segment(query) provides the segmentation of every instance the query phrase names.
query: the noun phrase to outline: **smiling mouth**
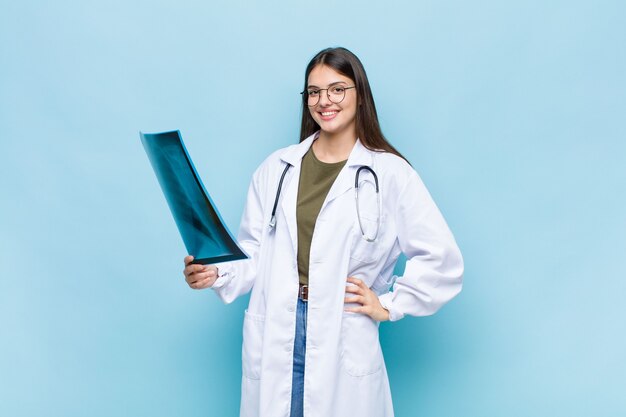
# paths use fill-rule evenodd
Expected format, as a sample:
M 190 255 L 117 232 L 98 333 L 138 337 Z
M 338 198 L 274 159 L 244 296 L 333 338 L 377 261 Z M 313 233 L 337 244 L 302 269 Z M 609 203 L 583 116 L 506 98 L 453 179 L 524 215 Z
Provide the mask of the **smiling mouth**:
M 325 121 L 333 119 L 338 113 L 340 111 L 336 110 L 333 110 L 335 111 L 330 111 L 318 112 L 321 116 L 322 120 L 326 120 Z

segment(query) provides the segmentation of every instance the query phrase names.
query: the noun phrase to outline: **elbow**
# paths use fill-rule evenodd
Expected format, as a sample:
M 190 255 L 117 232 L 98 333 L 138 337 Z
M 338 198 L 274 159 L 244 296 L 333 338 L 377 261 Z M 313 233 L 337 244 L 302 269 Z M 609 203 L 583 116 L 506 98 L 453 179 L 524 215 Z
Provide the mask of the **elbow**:
M 450 299 L 453 298 L 461 292 L 463 286 L 464 268 L 464 261 L 462 256 L 460 252 L 457 247 L 456 251 L 452 251 L 451 255 L 448 260 L 448 267 L 446 272 L 448 285 L 450 288 Z
M 442 271 L 442 274 L 446 276 L 446 280 L 450 285 L 458 287 L 458 292 L 461 291 L 464 273 L 464 259 L 457 245 L 452 246 L 442 254 L 440 266 Z
M 436 289 L 433 295 L 433 309 L 432 313 L 435 313 L 440 308 L 458 295 L 461 291 L 463 287 L 464 267 L 463 257 L 457 247 L 453 250 L 449 250 L 441 260 L 438 276 L 435 282 Z

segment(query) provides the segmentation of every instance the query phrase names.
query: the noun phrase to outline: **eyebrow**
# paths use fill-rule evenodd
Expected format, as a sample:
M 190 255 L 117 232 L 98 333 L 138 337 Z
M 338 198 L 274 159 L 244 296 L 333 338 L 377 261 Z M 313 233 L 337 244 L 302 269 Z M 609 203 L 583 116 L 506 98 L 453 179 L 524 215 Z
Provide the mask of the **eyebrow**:
M 347 84 L 347 82 L 341 81 L 337 81 L 332 83 L 331 83 L 327 86 L 330 87 L 331 87 L 338 84 Z M 315 85 L 308 85 L 307 88 L 321 88 Z

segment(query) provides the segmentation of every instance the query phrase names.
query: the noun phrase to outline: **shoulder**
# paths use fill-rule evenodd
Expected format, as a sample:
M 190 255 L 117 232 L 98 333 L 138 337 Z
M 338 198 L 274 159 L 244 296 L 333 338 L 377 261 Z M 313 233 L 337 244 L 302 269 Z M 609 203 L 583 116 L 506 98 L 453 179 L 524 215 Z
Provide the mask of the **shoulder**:
M 262 163 L 258 166 L 253 175 L 253 179 L 257 181 L 261 181 L 265 180 L 268 176 L 272 175 L 278 170 L 284 170 L 285 164 L 282 160 L 281 156 L 286 152 L 291 150 L 297 146 L 297 144 L 293 144 L 286 147 L 280 148 L 274 151 L 265 158 Z
M 257 171 L 265 169 L 270 169 L 276 166 L 283 166 L 282 159 L 282 155 L 296 148 L 299 144 L 293 144 L 291 145 L 277 149 L 267 156 L 263 162 L 261 163 L 257 169 Z
M 387 203 L 390 211 L 396 213 L 403 213 L 413 219 L 417 219 L 416 213 L 433 205 L 432 197 L 417 171 L 403 158 L 385 151 L 384 153 L 378 153 L 375 159 L 375 164 L 379 179 L 381 193 L 383 194 L 383 198 Z
M 387 170 L 395 171 L 403 173 L 407 173 L 414 170 L 411 166 L 407 161 L 400 157 L 390 152 L 384 151 L 372 151 L 377 165 L 378 165 Z
M 388 181 L 392 181 L 398 188 L 402 188 L 411 180 L 419 179 L 419 176 L 413 167 L 403 158 L 392 153 L 384 151 L 380 151 L 378 152 L 373 152 L 374 162 L 375 169 L 380 172 L 383 177 Z

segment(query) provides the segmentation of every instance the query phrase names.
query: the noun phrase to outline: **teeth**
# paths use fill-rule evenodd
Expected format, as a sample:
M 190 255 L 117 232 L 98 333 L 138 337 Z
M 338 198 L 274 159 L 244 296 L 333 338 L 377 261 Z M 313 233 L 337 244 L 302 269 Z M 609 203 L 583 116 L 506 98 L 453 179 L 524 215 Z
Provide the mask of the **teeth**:
M 333 115 L 337 113 L 336 111 L 333 111 L 329 112 L 322 112 L 321 114 L 324 116 L 329 116 Z

